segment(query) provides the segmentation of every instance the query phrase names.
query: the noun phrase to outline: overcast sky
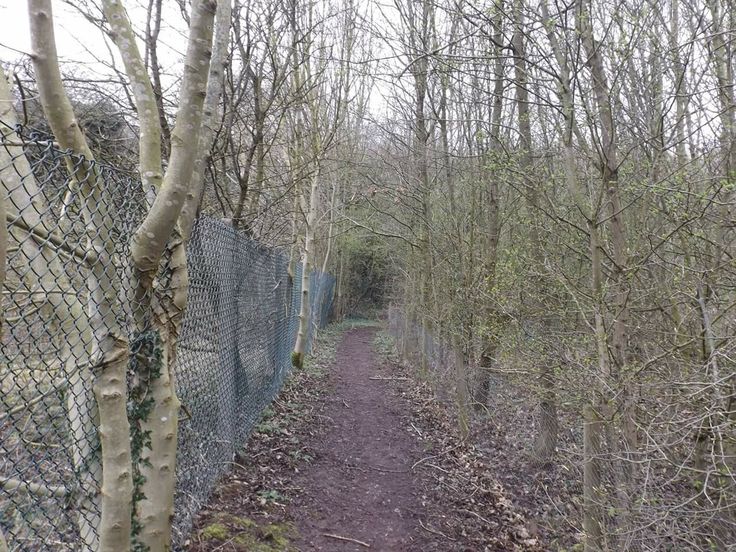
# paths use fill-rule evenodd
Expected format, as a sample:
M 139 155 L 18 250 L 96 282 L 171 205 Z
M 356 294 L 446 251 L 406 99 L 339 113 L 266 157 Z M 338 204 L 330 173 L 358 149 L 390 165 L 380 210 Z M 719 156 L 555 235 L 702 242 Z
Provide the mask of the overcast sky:
M 113 74 L 108 67 L 111 52 L 118 59 L 117 50 L 113 45 L 109 51 L 101 32 L 77 11 L 62 0 L 52 0 L 56 43 L 62 71 L 73 69 L 76 74 L 82 73 L 86 78 L 108 80 Z M 186 25 L 175 1 L 166 0 L 162 3 L 164 12 L 158 46 L 158 52 L 164 88 L 176 82 L 181 74 L 181 67 L 186 47 Z M 12 66 L 30 53 L 30 34 L 26 0 L 0 0 L 0 61 L 6 66 Z M 126 0 L 125 5 L 134 27 L 142 36 L 145 26 L 147 0 Z M 379 78 L 374 85 L 370 100 L 371 111 L 377 114 L 386 109 L 385 93 L 394 79 L 383 81 Z M 380 50 L 382 45 L 379 41 L 373 45 Z M 122 62 L 117 59 L 117 67 L 122 68 Z M 143 45 L 139 44 L 143 55 Z M 374 54 L 381 55 L 378 50 Z
M 54 15 L 55 35 L 58 54 L 62 63 L 67 62 L 83 63 L 87 72 L 99 74 L 109 74 L 105 67 L 96 61 L 96 57 L 108 62 L 110 57 L 100 31 L 70 6 L 59 0 L 52 0 Z M 14 63 L 30 52 L 30 35 L 26 0 L 0 0 L 0 61 L 7 63 Z M 169 72 L 181 61 L 186 42 L 181 34 L 184 24 L 178 10 L 172 2 L 164 2 L 164 14 L 159 45 L 159 56 L 165 72 Z M 125 2 L 134 26 L 141 28 L 145 20 L 145 10 L 137 0 Z

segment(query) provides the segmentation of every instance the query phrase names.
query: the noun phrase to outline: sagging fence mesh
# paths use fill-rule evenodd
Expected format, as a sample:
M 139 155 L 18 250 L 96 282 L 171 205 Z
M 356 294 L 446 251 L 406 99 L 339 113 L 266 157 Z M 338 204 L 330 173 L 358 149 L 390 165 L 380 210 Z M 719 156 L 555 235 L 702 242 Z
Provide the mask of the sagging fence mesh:
M 100 464 L 95 402 L 92 390 L 95 338 L 100 320 L 95 309 L 96 293 L 90 273 L 101 268 L 102 258 L 93 247 L 102 237 L 109 246 L 108 264 L 102 266 L 102 275 L 118 295 L 113 321 L 129 339 L 132 360 L 143 346 L 134 330 L 131 309 L 130 238 L 146 213 L 146 194 L 136 176 L 99 163 L 94 166 L 103 190 L 71 177 L 81 160 L 43 137 L 4 126 L 0 148 L 0 177 L 5 195 L 9 238 L 6 282 L 3 292 L 4 330 L 0 350 L 0 526 L 11 550 L 85 550 L 94 540 L 99 511 Z M 300 268 L 291 284 L 285 256 L 246 237 L 221 221 L 202 216 L 196 223 L 186 252 L 190 288 L 177 351 L 176 386 L 183 407 L 180 412 L 174 540 L 179 547 L 189 530 L 194 514 L 200 509 L 236 452 L 244 443 L 262 411 L 278 391 L 290 368 L 290 356 L 298 326 Z M 329 319 L 335 278 L 316 272 L 311 275 L 309 338 Z M 91 224 L 103 220 L 102 229 Z

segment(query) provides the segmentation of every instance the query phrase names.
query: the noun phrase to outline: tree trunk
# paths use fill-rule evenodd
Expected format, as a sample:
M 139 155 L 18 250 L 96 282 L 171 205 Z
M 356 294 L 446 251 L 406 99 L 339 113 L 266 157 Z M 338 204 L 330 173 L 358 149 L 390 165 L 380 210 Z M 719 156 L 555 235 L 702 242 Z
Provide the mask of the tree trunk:
M 202 116 L 201 130 L 199 134 L 195 163 L 191 178 L 190 191 L 187 195 L 180 215 L 179 222 L 180 232 L 185 244 L 189 241 L 193 225 L 198 213 L 204 190 L 205 174 L 214 142 L 218 116 L 219 101 L 222 94 L 225 72 L 225 66 L 227 62 L 232 15 L 232 8 L 230 0 L 218 0 L 215 16 L 215 26 L 212 53 Z
M 116 304 L 119 293 L 115 275 L 107 268 L 112 265 L 114 243 L 110 235 L 109 199 L 105 198 L 101 177 L 92 163 L 93 157 L 76 120 L 62 84 L 56 52 L 51 4 L 49 0 L 28 0 L 33 55 L 32 59 L 41 103 L 47 119 L 60 145 L 83 157 L 85 161 L 69 166 L 72 179 L 79 187 L 83 200 L 82 211 L 89 237 L 89 250 L 96 255 L 87 279 L 90 292 L 89 314 L 93 335 L 91 351 L 91 362 L 94 375 L 94 390 L 99 412 L 99 434 L 102 451 L 101 518 L 97 531 L 100 551 L 125 551 L 130 547 L 132 487 L 131 458 L 127 412 L 126 370 L 128 363 L 128 347 L 127 338 L 118 323 Z
M 587 55 L 586 62 L 592 75 L 592 90 L 597 110 L 600 130 L 599 165 L 601 173 L 601 198 L 606 197 L 608 210 L 607 224 L 611 236 L 612 266 L 610 287 L 613 295 L 610 306 L 604 305 L 603 292 L 598 293 L 601 317 L 605 311 L 612 312 L 612 330 L 610 338 L 610 360 L 608 373 L 600 375 L 609 386 L 619 385 L 621 419 L 620 423 L 624 449 L 620 455 L 619 470 L 622 480 L 616 485 L 617 489 L 620 525 L 625 528 L 629 527 L 631 514 L 631 497 L 634 492 L 635 463 L 633 458 L 638 444 L 634 395 L 627 377 L 629 366 L 629 285 L 626 275 L 628 255 L 618 174 L 617 145 L 617 135 L 608 80 L 601 51 L 595 39 L 587 0 L 580 0 L 577 18 L 577 27 L 582 45 Z M 613 442 L 609 445 L 619 448 L 618 443 Z M 607 345 L 604 355 L 609 355 Z
M 455 399 L 457 411 L 458 428 L 463 439 L 468 437 L 470 430 L 469 401 L 467 358 L 464 352 L 464 345 L 461 338 L 457 336 L 451 340 L 452 354 L 451 358 L 454 365 L 454 372 L 453 376 L 455 388 Z
M 485 309 L 483 339 L 480 357 L 480 369 L 478 381 L 475 390 L 474 404 L 477 411 L 486 412 L 492 380 L 490 370 L 494 365 L 500 341 L 499 330 L 499 314 L 492 301 L 487 301 L 488 305 Z M 504 89 L 504 65 L 501 53 L 502 27 L 504 17 L 502 0 L 496 5 L 493 20 L 493 34 L 492 46 L 495 59 L 493 73 L 494 87 L 492 104 L 488 107 L 491 121 L 490 152 L 492 156 L 501 149 L 500 136 Z M 486 292 L 492 296 L 496 283 L 496 274 L 501 227 L 500 212 L 500 196 L 497 178 L 493 175 L 488 185 L 487 226 L 487 245 L 483 263 Z
M 586 405 L 584 409 L 584 431 L 583 504 L 583 526 L 585 533 L 584 552 L 602 552 L 604 548 L 601 496 L 600 492 L 602 483 L 601 443 L 603 436 L 603 424 L 598 413 L 592 405 Z
M 515 15 L 515 28 L 512 40 L 514 56 L 515 79 L 520 146 L 521 150 L 519 167 L 522 178 L 527 181 L 528 189 L 526 196 L 531 223 L 529 227 L 533 265 L 541 274 L 544 269 L 544 254 L 541 240 L 535 219 L 539 211 L 537 183 L 533 176 L 532 139 L 528 90 L 529 82 L 526 61 L 526 50 L 524 28 L 524 0 L 517 0 L 514 5 Z M 540 363 L 538 371 L 540 406 L 540 423 L 534 446 L 533 455 L 537 462 L 546 463 L 552 459 L 556 447 L 558 426 L 556 402 L 554 366 L 544 358 Z M 543 314 L 545 309 L 540 300 L 535 302 L 535 318 L 542 314 L 541 325 L 545 326 Z M 544 285 L 545 278 L 540 278 L 540 286 Z M 544 296 L 544 288 L 540 287 L 539 293 Z
M 201 135 L 212 44 L 213 26 L 217 3 L 211 0 L 195 0 L 191 7 L 190 30 L 176 121 L 172 134 L 171 154 L 161 189 L 143 222 L 133 237 L 131 252 L 135 276 L 134 301 L 138 330 L 136 338 L 140 342 L 147 341 L 156 352 L 154 358 L 144 363 L 139 377 L 145 389 L 145 395 L 154 401 L 151 411 L 139 420 L 141 435 L 148 436 L 150 448 L 147 458 L 139 466 L 142 482 L 140 490 L 142 498 L 137 504 L 136 512 L 140 528 L 139 543 L 153 551 L 170 550 L 174 502 L 179 401 L 175 391 L 174 369 L 177 343 L 181 321 L 187 300 L 188 284 L 185 244 L 182 232 L 189 233 L 196 211 L 202 184 L 202 174 L 197 175 L 198 181 L 193 180 L 195 169 L 207 152 L 200 151 L 201 140 L 208 141 L 207 132 Z M 170 250 L 170 259 L 160 279 L 163 285 L 154 293 L 153 286 L 165 248 Z M 217 60 L 214 71 L 222 71 L 222 60 Z M 220 86 L 215 82 L 215 94 L 219 99 Z M 229 32 L 229 26 L 222 26 L 225 37 Z M 182 214 L 186 201 L 190 200 L 189 208 Z M 209 100 L 216 106 L 218 100 Z M 141 171 L 149 170 L 141 165 Z
M 301 302 L 299 316 L 299 324 L 296 342 L 292 356 L 292 363 L 295 367 L 302 368 L 309 338 L 310 310 L 310 285 L 313 260 L 314 236 L 317 217 L 320 172 L 319 166 L 312 177 L 309 207 L 307 215 L 304 249 L 302 259 L 301 292 Z

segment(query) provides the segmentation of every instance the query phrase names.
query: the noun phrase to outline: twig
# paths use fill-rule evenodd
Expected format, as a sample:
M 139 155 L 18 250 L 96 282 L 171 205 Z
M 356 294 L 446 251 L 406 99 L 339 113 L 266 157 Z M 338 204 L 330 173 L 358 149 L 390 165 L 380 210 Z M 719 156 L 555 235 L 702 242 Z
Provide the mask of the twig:
M 51 388 L 30 400 L 15 407 L 4 413 L 0 414 L 0 422 L 4 421 L 5 419 L 13 416 L 18 413 L 23 411 L 36 404 L 55 392 L 61 391 L 63 387 L 67 387 L 65 382 L 58 383 L 60 384 L 53 383 Z
M 421 432 L 414 424 L 410 422 L 411 427 L 415 430 L 420 438 L 423 438 L 423 434 Z
M 431 459 L 436 458 L 436 455 L 432 455 L 423 458 L 419 460 L 412 465 L 411 470 L 414 470 L 417 466 L 426 461 Z
M 392 377 L 372 376 L 374 377 L 369 377 L 370 380 L 391 381 L 407 381 L 410 379 L 406 377 Z
M 424 525 L 422 521 L 420 520 L 419 519 L 419 523 L 422 528 L 431 533 L 442 536 L 449 540 L 454 542 L 456 540 L 437 530 L 432 529 Z
M 468 513 L 476 517 L 488 525 L 493 525 L 490 521 L 479 514 L 471 510 L 465 509 L 458 509 L 458 511 Z
M 68 243 L 63 237 L 49 231 L 44 226 L 29 226 L 22 217 L 7 211 L 5 219 L 7 223 L 20 229 L 30 234 L 33 239 L 42 246 L 49 242 L 81 263 L 91 266 L 95 265 L 99 260 L 97 254 L 91 250 L 85 250 Z
M 413 470 L 419 465 L 426 461 L 434 458 L 438 458 L 446 455 L 460 447 L 463 444 L 461 443 L 455 446 L 444 450 L 436 455 L 431 455 L 423 458 L 419 460 L 412 465 L 411 470 Z M 418 431 L 417 427 L 414 429 Z M 437 467 L 436 465 L 432 467 Z M 437 468 L 440 469 L 442 468 Z
M 340 536 L 335 534 L 322 533 L 323 536 L 332 538 L 343 541 L 351 542 L 362 546 L 368 548 L 372 547 L 367 543 L 362 541 L 347 537 Z
M 344 405 L 346 408 L 350 408 L 350 407 L 347 402 L 343 399 L 342 401 Z
M 368 465 L 366 466 L 370 469 L 371 469 L 382 472 L 393 473 L 407 473 L 411 470 L 395 470 L 384 468 Z

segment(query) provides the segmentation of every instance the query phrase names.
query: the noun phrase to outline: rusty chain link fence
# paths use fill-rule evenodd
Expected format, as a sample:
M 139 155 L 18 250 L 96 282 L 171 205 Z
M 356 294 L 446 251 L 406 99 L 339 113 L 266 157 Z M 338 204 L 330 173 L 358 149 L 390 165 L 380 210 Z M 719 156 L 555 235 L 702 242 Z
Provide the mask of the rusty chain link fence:
M 105 190 L 94 190 L 70 177 L 80 160 L 41 135 L 6 126 L 1 129 L 0 172 L 6 203 L 9 236 L 6 284 L 2 292 L 4 320 L 0 357 L 0 526 L 11 550 L 83 550 L 93 541 L 99 507 L 96 499 L 101 473 L 92 382 L 91 360 L 96 320 L 88 275 L 99 260 L 89 244 L 102 235 L 110 246 L 110 262 L 103 270 L 119 293 L 115 321 L 128 335 L 133 361 L 145 346 L 134 334 L 129 296 L 131 290 L 129 240 L 146 213 L 146 195 L 134 173 L 96 163 Z M 192 518 L 201 507 L 258 420 L 260 413 L 278 392 L 290 368 L 290 356 L 297 332 L 300 297 L 298 269 L 291 286 L 285 256 L 236 232 L 230 225 L 204 216 L 199 218 L 188 246 L 189 295 L 179 340 L 176 370 L 177 391 L 183 406 L 180 413 L 174 541 L 179 547 L 190 529 Z M 335 281 L 331 275 L 314 272 L 311 280 L 310 338 L 330 317 Z M 88 224 L 91 216 L 105 214 L 104 232 Z

